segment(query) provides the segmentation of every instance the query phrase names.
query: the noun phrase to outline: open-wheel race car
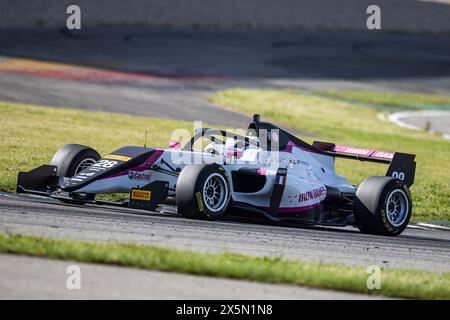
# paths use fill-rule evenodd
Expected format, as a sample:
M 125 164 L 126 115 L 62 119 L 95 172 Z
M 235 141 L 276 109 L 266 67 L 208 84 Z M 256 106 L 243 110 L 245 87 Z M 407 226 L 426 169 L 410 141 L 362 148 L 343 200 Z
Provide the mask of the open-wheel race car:
M 64 201 L 73 203 L 112 204 L 153 211 L 162 205 L 173 204 L 182 216 L 194 219 L 218 219 L 230 213 L 246 211 L 259 214 L 273 221 L 293 221 L 307 224 L 335 226 L 353 225 L 365 233 L 398 236 L 406 227 L 412 214 L 412 204 L 409 188 L 414 183 L 415 167 L 415 155 L 341 146 L 334 143 L 316 141 L 311 145 L 273 124 L 260 121 L 259 115 L 255 115 L 245 134 L 241 135 L 225 131 L 205 128 L 197 130 L 192 138 L 184 146 L 172 141 L 168 149 L 128 146 L 116 150 L 102 157 L 92 148 L 76 144 L 67 144 L 57 151 L 49 165 L 43 165 L 31 171 L 18 173 L 17 192 L 41 194 Z M 340 158 L 388 164 L 386 176 L 369 176 L 357 186 L 350 184 L 347 179 L 335 173 L 335 158 Z M 95 200 L 97 195 L 108 193 L 128 193 L 128 198 L 116 201 Z M 198 151 L 193 147 L 199 139 L 206 139 L 209 143 Z

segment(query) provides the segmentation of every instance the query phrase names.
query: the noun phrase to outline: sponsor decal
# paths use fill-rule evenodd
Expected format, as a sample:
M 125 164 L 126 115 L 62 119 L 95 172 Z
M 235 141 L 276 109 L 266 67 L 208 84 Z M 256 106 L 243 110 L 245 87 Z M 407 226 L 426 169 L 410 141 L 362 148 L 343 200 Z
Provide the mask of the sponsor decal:
M 376 151 L 370 156 L 372 157 L 388 159 L 393 159 L 394 155 L 394 153 L 392 152 L 388 152 L 378 151 L 374 150 Z
M 391 152 L 387 152 L 370 149 L 364 149 L 345 146 L 339 146 L 339 145 L 334 148 L 335 153 L 336 152 L 344 153 L 363 156 L 379 158 L 388 159 L 392 159 L 395 153 Z
M 110 154 L 110 155 L 105 156 L 104 158 L 107 159 L 111 159 L 125 162 L 131 159 L 131 157 Z
M 343 146 L 336 146 L 335 148 L 335 152 L 338 152 L 351 154 L 365 156 L 369 156 L 376 150 L 364 149 L 351 147 Z
M 198 192 L 197 191 L 196 196 L 199 208 L 200 213 L 201 212 L 204 212 L 203 200 L 202 199 L 201 194 L 202 193 Z
M 299 195 L 299 202 L 304 202 L 322 197 L 326 195 L 326 187 L 324 186 L 319 187 L 321 188 L 317 188 L 310 191 L 308 191 Z
M 286 176 L 284 175 L 282 176 L 277 176 L 276 179 L 276 184 L 283 185 L 285 185 L 286 181 Z
M 150 201 L 151 197 L 151 191 L 145 190 L 133 189 L 131 195 L 131 199 L 133 200 Z
M 381 212 L 382 222 L 388 231 L 394 231 L 393 227 L 392 227 L 387 218 L 387 215 L 385 209 L 382 208 L 380 211 Z
M 128 174 L 129 179 L 136 180 L 150 180 L 150 171 L 148 170 L 144 171 L 129 171 Z
M 290 165 L 298 165 L 309 166 L 309 163 L 306 161 L 298 159 L 282 159 L 281 161 L 282 163 L 286 163 Z

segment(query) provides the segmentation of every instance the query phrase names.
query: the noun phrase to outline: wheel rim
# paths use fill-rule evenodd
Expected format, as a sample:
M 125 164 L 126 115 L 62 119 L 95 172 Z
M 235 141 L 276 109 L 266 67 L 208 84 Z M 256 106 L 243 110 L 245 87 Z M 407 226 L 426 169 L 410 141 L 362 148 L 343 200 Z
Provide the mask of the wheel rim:
M 407 217 L 409 209 L 409 205 L 407 196 L 405 192 L 401 189 L 392 190 L 387 199 L 386 206 L 386 211 L 387 217 L 389 221 L 393 226 L 397 227 L 403 224 Z
M 222 210 L 225 206 L 227 201 L 228 195 L 228 188 L 224 177 L 218 173 L 214 173 L 207 178 L 204 184 L 203 189 L 203 199 L 208 210 L 214 212 L 218 212 Z
M 82 160 L 77 167 L 74 175 L 76 175 L 80 172 L 84 170 L 93 165 L 96 161 L 95 159 L 91 158 L 87 158 L 83 160 Z

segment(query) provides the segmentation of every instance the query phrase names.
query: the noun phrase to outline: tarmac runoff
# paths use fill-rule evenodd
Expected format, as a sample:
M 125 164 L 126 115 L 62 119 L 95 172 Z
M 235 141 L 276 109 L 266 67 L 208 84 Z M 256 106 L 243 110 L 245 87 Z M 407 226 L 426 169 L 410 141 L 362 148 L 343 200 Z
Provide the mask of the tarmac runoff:
M 413 130 L 424 131 L 440 135 L 442 138 L 450 140 L 450 111 L 405 111 L 389 114 L 387 115 L 384 113 L 379 114 L 379 118 L 384 121 L 389 121 L 400 127 Z

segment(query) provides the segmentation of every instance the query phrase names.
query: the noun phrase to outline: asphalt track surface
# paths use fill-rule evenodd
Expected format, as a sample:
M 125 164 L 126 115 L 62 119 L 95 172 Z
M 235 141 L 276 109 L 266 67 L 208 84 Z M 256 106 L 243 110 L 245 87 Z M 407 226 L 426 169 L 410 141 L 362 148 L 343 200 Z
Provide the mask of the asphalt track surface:
M 207 102 L 206 97 L 215 91 L 237 87 L 310 89 L 353 88 L 376 90 L 403 90 L 446 94 L 450 93 L 450 36 L 411 36 L 369 32 L 353 33 L 283 32 L 218 32 L 132 28 L 86 28 L 77 33 L 54 30 L 0 30 L 0 100 L 35 103 L 39 104 L 80 108 L 186 120 L 201 120 L 234 128 L 243 126 L 248 122 L 248 117 L 216 107 Z M 84 77 L 79 78 L 80 70 L 70 72 L 39 67 L 30 67 L 19 61 L 16 68 L 4 68 L 1 64 L 18 58 L 92 68 L 116 72 L 113 78 L 110 73 L 102 77 L 93 71 Z
M 229 221 L 201 221 L 186 219 L 174 214 L 151 212 L 123 208 L 87 205 L 83 206 L 64 204 L 56 200 L 24 195 L 0 194 L 0 232 L 99 241 L 114 241 L 161 245 L 183 249 L 210 252 L 221 252 L 226 251 L 253 255 L 279 257 L 312 261 L 343 263 L 365 267 L 375 264 L 385 267 L 426 269 L 436 271 L 450 271 L 450 232 L 409 228 L 398 237 L 386 237 L 360 234 L 355 228 L 330 228 L 320 227 L 314 228 L 275 226 L 253 218 L 244 220 L 234 217 Z
M 79 33 L 69 33 L 58 31 L 0 30 L 0 100 L 79 108 L 184 120 L 199 120 L 232 128 L 246 126 L 248 117 L 235 112 L 226 111 L 209 103 L 205 98 L 215 91 L 235 87 L 313 89 L 336 88 L 360 88 L 374 90 L 401 90 L 446 94 L 450 93 L 450 42 L 448 37 L 392 35 L 380 33 L 348 33 L 262 32 L 254 33 L 182 31 L 178 30 L 88 28 Z M 1 195 L 0 200 L 0 231 L 63 238 L 124 241 L 170 246 L 178 248 L 216 252 L 230 251 L 256 255 L 280 256 L 295 259 L 354 264 L 364 267 L 374 264 L 390 267 L 415 268 L 448 272 L 450 264 L 450 232 L 408 228 L 400 237 L 394 238 L 364 235 L 353 229 L 283 227 L 245 221 L 191 221 L 172 215 L 153 213 L 144 214 L 127 209 L 70 206 L 31 197 L 17 198 Z M 41 66 L 42 61 L 60 65 Z

